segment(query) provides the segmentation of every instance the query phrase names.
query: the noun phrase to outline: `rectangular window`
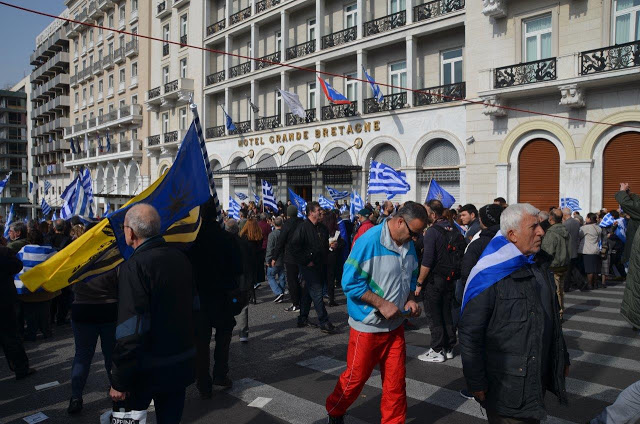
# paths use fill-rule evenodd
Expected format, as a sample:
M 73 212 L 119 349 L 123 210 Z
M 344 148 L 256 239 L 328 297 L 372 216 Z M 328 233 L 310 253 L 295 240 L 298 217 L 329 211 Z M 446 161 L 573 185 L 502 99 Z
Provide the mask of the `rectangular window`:
M 90 85 L 89 88 L 89 96 L 90 98 L 93 97 L 94 87 L 94 85 Z
M 87 35 L 86 33 L 82 35 L 82 45 L 83 49 L 86 48 L 87 40 Z
M 137 62 L 135 62 L 131 64 L 131 77 L 133 78 L 137 77 L 137 71 L 138 69 Z
M 114 106 L 113 104 L 109 104 L 108 107 L 108 111 L 109 113 L 113 111 L 114 110 Z
M 138 130 L 136 129 L 132 129 L 131 134 L 132 132 L 132 140 L 137 140 L 138 138 Z
M 124 47 L 125 45 L 125 37 L 124 35 L 120 35 L 119 40 L 119 47 Z
M 357 25 L 357 2 L 346 6 L 344 11 L 345 21 L 345 28 L 349 28 L 353 27 Z
M 282 48 L 282 36 L 281 31 L 277 31 L 275 34 L 275 50 L 276 52 L 280 52 Z
M 86 88 L 83 88 L 82 93 L 82 99 L 83 101 L 86 100 Z
M 119 16 L 121 21 L 124 21 L 126 16 L 126 11 L 125 7 L 126 3 L 123 3 L 119 8 Z
M 110 13 L 108 16 L 108 27 L 110 28 L 114 28 L 114 17 L 113 13 Z
M 98 83 L 98 92 L 101 93 L 103 92 L 103 80 L 100 80 Z
M 389 84 L 395 87 L 391 89 L 391 94 L 399 93 L 406 91 L 396 87 L 406 87 L 407 83 L 406 62 L 404 61 L 393 63 L 389 65 Z
M 308 36 L 307 41 L 310 41 L 315 40 L 316 36 L 315 29 L 316 31 L 316 21 L 315 19 L 311 19 L 307 21 L 307 34 Z
M 76 105 L 78 104 L 79 100 L 79 94 L 80 93 L 76 92 L 74 97 Z
M 162 129 L 163 134 L 169 132 L 169 114 L 168 112 L 164 112 L 162 115 Z
M 169 81 L 169 66 L 166 66 L 162 68 L 163 82 L 163 84 L 167 84 Z
M 163 40 L 168 41 L 170 36 L 170 27 L 168 24 L 163 27 Z
M 121 108 L 125 106 L 126 104 L 125 100 L 123 99 L 122 98 L 119 102 L 119 108 Z
M 352 72 L 344 75 L 346 76 L 345 83 L 345 89 L 346 97 L 351 101 L 358 101 L 357 88 L 357 81 L 351 78 L 357 78 L 357 72 Z
M 138 96 L 136 95 L 132 95 L 131 98 L 131 104 L 138 104 Z
M 100 50 L 98 52 L 98 60 L 101 61 L 103 57 L 103 52 L 104 51 Z
M 187 128 L 188 123 L 187 122 L 187 109 L 186 107 L 180 109 L 180 129 L 182 130 L 186 130 Z
M 281 95 L 279 91 L 276 91 L 275 94 L 275 104 L 276 114 L 280 115 L 281 114 L 282 106 L 282 99 Z
M 188 31 L 188 16 L 189 15 L 185 14 L 180 17 L 180 35 L 183 36 L 187 35 Z
M 124 68 L 123 68 L 119 70 L 119 81 L 120 83 L 124 83 L 126 78 L 126 73 Z
M 462 48 L 448 51 L 442 53 L 441 58 L 442 67 L 441 72 L 441 84 L 445 85 L 462 82 L 463 77 L 462 70 L 463 59 L 462 56 Z
M 101 19 L 97 21 L 98 28 L 97 32 L 99 33 L 97 34 L 103 34 L 103 30 L 102 28 L 104 25 L 104 21 L 105 20 Z
M 103 116 L 103 108 L 100 108 L 98 111 L 98 116 Z
M 552 19 L 550 14 L 541 16 L 524 21 L 524 55 L 526 62 L 546 59 L 552 57 Z
M 623 44 L 629 42 L 635 41 L 640 39 L 640 0 L 614 0 L 614 28 L 613 32 L 615 41 L 615 44 Z
M 312 109 L 316 107 L 316 94 L 317 92 L 316 87 L 316 83 L 314 82 L 310 82 L 312 83 L 308 83 L 307 90 L 308 90 L 307 103 L 307 109 Z
M 109 55 L 112 55 L 114 51 L 114 46 L 113 42 L 110 42 L 108 45 L 108 51 Z
M 406 4 L 405 0 L 389 0 L 389 14 L 393 14 L 397 13 L 406 9 Z
M 187 78 L 187 58 L 184 58 L 180 60 L 180 77 L 183 78 Z
M 108 88 L 112 89 L 114 85 L 114 78 L 113 74 L 112 74 L 108 76 Z

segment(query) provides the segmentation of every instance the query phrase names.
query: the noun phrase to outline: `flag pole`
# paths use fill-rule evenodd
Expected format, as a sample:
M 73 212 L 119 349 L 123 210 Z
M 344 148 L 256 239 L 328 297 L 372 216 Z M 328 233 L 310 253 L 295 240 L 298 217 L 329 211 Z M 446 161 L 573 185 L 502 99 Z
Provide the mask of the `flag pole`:
M 367 180 L 367 196 L 366 194 L 367 203 L 370 203 L 370 196 L 369 191 L 370 177 L 372 161 L 372 158 L 370 158 L 369 171 L 368 169 Z

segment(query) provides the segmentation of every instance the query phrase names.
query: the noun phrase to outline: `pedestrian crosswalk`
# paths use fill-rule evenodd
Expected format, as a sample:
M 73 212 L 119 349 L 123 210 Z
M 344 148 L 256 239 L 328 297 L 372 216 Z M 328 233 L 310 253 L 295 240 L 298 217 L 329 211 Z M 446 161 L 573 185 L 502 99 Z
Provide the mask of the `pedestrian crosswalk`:
M 618 313 L 625 286 L 619 284 L 603 290 L 566 294 L 564 333 L 571 361 L 570 374 L 566 382 L 569 406 L 559 405 L 554 395 L 547 393 L 546 400 L 548 414 L 547 423 L 585 423 L 614 401 L 622 390 L 640 378 L 640 337 Z M 439 364 L 421 362 L 416 358 L 428 349 L 430 333 L 423 319 L 418 320 L 421 329 L 406 332 L 407 346 L 407 394 L 409 405 L 407 422 L 478 423 L 486 421 L 486 413 L 475 400 L 468 400 L 460 396 L 459 390 L 465 388 L 461 361 L 457 348 L 455 358 Z M 304 389 L 292 389 L 294 383 L 276 379 L 266 382 L 246 378 L 237 382 L 230 394 L 248 404 L 259 398 L 273 399 L 260 408 L 263 412 L 289 423 L 315 423 L 326 422 L 324 403 L 339 376 L 346 367 L 346 344 L 332 353 L 309 351 L 304 358 L 295 362 L 295 379 L 305 384 Z M 376 369 L 367 383 L 362 396 L 350 411 L 349 423 L 379 422 L 378 406 L 382 388 L 380 372 Z

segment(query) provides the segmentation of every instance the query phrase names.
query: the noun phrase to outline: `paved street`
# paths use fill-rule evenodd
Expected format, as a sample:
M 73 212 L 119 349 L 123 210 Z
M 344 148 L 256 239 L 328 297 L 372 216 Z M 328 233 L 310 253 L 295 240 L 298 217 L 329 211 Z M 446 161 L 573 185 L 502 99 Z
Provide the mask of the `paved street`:
M 188 389 L 184 423 L 319 423 L 325 420 L 324 400 L 333 388 L 338 375 L 344 369 L 348 330 L 343 296 L 338 297 L 341 307 L 328 308 L 332 321 L 341 327 L 341 334 L 329 336 L 311 328 L 295 329 L 295 315 L 283 311 L 284 304 L 273 304 L 270 290 L 264 285 L 258 290 L 259 304 L 250 308 L 250 340 L 248 344 L 239 344 L 236 333 L 231 348 L 231 377 L 234 381 L 234 388 L 227 392 L 217 392 L 211 400 L 200 400 L 194 386 Z M 573 292 L 566 295 L 567 309 L 564 329 L 572 361 L 571 374 L 567 382 L 570 407 L 559 406 L 554 395 L 546 396 L 550 423 L 584 423 L 613 401 L 621 390 L 640 378 L 640 339 L 618 313 L 624 286 L 618 285 L 588 293 Z M 38 374 L 17 383 L 9 372 L 4 357 L 0 362 L 0 423 L 23 423 L 22 418 L 40 411 L 50 417 L 47 423 L 98 423 L 100 414 L 111 406 L 107 396 L 108 384 L 100 354 L 96 353 L 84 397 L 85 409 L 76 417 L 70 418 L 66 413 L 70 392 L 70 372 L 74 348 L 71 327 L 65 326 L 56 330 L 52 341 L 31 343 L 26 345 L 32 365 L 38 368 Z M 483 412 L 476 402 L 463 399 L 457 392 L 464 386 L 459 356 L 442 364 L 423 363 L 416 359 L 429 343 L 429 332 L 423 318 L 415 322 L 421 326 L 420 330 L 407 333 L 408 354 L 407 367 L 408 423 L 483 423 Z M 377 372 L 368 382 L 359 399 L 350 411 L 349 423 L 379 423 L 380 378 Z M 37 391 L 34 386 L 56 381 L 60 384 Z

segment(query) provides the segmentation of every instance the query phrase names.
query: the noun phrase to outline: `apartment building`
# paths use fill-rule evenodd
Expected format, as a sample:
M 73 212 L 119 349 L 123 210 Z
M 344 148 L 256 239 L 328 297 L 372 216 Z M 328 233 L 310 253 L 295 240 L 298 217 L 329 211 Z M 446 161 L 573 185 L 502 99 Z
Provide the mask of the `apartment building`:
M 486 105 L 467 105 L 467 133 L 475 141 L 467 146 L 467 196 L 470 201 L 482 203 L 494 194 L 505 197 L 508 202 L 530 202 L 543 209 L 557 204 L 560 197 L 577 197 L 584 212 L 595 211 L 604 206 L 610 209 L 619 207 L 613 197 L 621 182 L 628 182 L 636 193 L 640 188 L 640 111 L 637 106 L 640 93 L 639 65 L 640 37 L 640 2 L 631 0 L 533 1 L 484 0 L 467 3 L 466 28 L 467 74 L 467 97 L 482 99 Z M 527 109 L 540 114 L 524 113 L 514 109 Z M 497 106 L 514 107 L 509 111 Z
M 60 195 L 71 180 L 71 171 L 64 166 L 65 154 L 69 152 L 68 144 L 64 140 L 64 130 L 70 126 L 70 106 L 69 43 L 62 20 L 55 20 L 38 35 L 35 41 L 36 48 L 30 57 L 30 64 L 34 67 L 30 77 L 31 91 L 30 102 L 31 136 L 29 169 L 31 170 L 31 180 L 39 186 L 37 195 L 32 197 L 34 204 L 39 205 L 38 195 L 45 198 L 48 204 L 54 207 L 61 205 Z M 45 180 L 51 184 L 51 188 L 44 193 Z M 68 9 L 59 16 L 68 18 Z
M 149 89 L 146 94 L 145 103 L 150 116 L 150 131 L 146 141 L 147 154 L 150 162 L 151 180 L 155 179 L 169 168 L 175 158 L 178 149 L 192 121 L 193 116 L 189 106 L 190 98 L 203 112 L 203 53 L 201 49 L 187 47 L 188 45 L 201 46 L 204 35 L 203 21 L 204 17 L 204 2 L 185 0 L 163 0 L 155 2 L 151 26 L 153 36 L 168 42 L 161 43 L 156 41 L 152 42 L 150 48 L 152 63 L 156 64 L 151 72 Z
M 285 201 L 288 187 L 309 200 L 325 193 L 324 185 L 346 190 L 353 188 L 365 192 L 370 160 L 381 161 L 406 173 L 411 186 L 409 194 L 395 196 L 393 201 L 424 200 L 430 179 L 435 179 L 461 202 L 466 202 L 466 106 L 457 99 L 466 97 L 465 43 L 467 7 L 464 0 L 440 0 L 425 2 L 410 0 L 356 0 L 349 2 L 326 0 L 257 0 L 206 0 L 205 7 L 206 32 L 203 43 L 207 48 L 232 53 L 227 55 L 206 51 L 204 55 L 205 132 L 208 150 L 222 199 L 237 192 L 255 191 L 263 178 L 276 186 L 276 199 Z M 329 104 L 313 71 L 332 73 L 321 77 L 350 100 L 349 104 Z M 282 100 L 278 88 L 297 94 L 306 110 L 304 119 L 292 115 Z M 384 97 L 382 103 L 375 100 L 370 85 L 356 80 L 365 78 L 364 70 L 377 81 L 396 87 L 381 87 Z M 226 129 L 224 110 L 232 118 L 237 129 L 231 133 Z M 372 195 L 370 201 L 383 200 L 384 195 Z M 413 93 L 405 88 L 425 90 L 426 94 Z M 247 57 L 262 58 L 254 62 Z
M 114 30 L 91 27 L 77 23 L 66 24 L 65 29 L 70 45 L 71 122 L 65 133 L 65 139 L 70 146 L 73 141 L 73 151 L 65 156 L 65 166 L 75 173 L 83 167 L 90 167 L 93 181 L 93 190 L 100 215 L 108 202 L 113 210 L 119 207 L 132 197 L 142 192 L 149 184 L 149 167 L 147 158 L 143 153 L 143 141 L 148 136 L 149 120 L 142 104 L 148 85 L 150 70 L 150 41 L 117 32 L 149 34 L 151 30 L 152 9 L 150 0 L 66 0 L 65 4 L 74 20 Z
M 28 134 L 27 106 L 29 88 L 28 83 L 29 79 L 28 76 L 9 90 L 0 90 L 0 178 L 4 179 L 10 171 L 11 176 L 0 197 L 0 214 L 5 218 L 8 214 L 11 204 L 15 204 L 15 211 L 17 216 L 26 216 L 28 211 L 18 209 L 21 204 L 27 204 L 28 177 L 27 158 Z

